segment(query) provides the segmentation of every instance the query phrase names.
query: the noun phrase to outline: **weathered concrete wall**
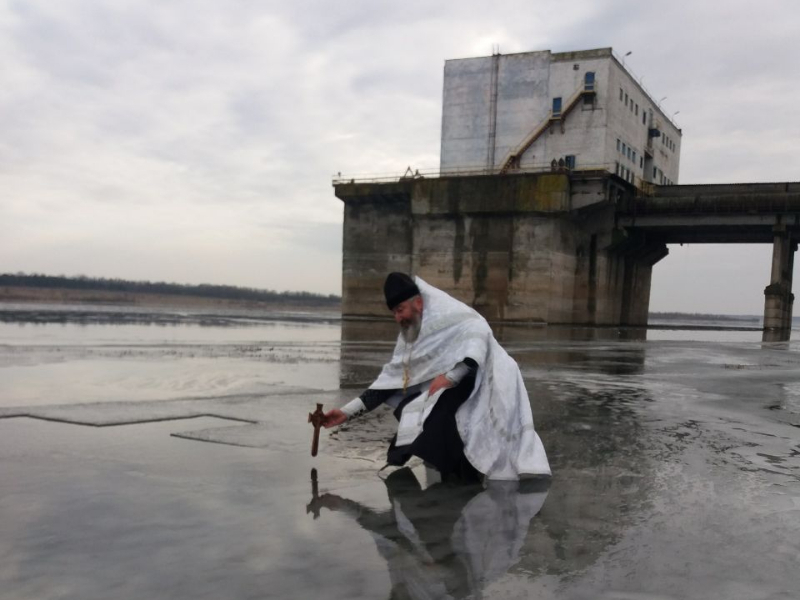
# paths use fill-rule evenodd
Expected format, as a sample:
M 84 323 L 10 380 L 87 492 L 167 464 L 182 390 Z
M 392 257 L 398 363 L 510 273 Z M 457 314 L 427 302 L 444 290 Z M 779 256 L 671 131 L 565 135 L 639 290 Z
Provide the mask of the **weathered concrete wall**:
M 380 186 L 358 185 L 341 186 L 341 194 L 346 195 L 344 206 L 342 315 L 386 315 L 386 308 L 382 296 L 382 288 L 386 275 L 393 271 L 411 272 L 412 268 L 411 254 L 413 234 L 410 207 L 406 186 L 394 184 Z
M 643 243 L 613 238 L 615 210 L 611 202 L 597 202 L 591 207 L 571 211 L 573 183 L 566 173 L 405 180 L 391 185 L 350 184 L 336 186 L 336 193 L 345 203 L 343 288 L 343 313 L 354 316 L 386 316 L 381 287 L 386 274 L 394 269 L 413 273 L 476 308 L 489 320 L 594 324 L 646 324 L 651 263 L 637 258 Z M 590 181 L 578 181 L 577 190 L 597 199 L 607 187 L 602 179 L 594 181 L 595 191 L 589 191 Z

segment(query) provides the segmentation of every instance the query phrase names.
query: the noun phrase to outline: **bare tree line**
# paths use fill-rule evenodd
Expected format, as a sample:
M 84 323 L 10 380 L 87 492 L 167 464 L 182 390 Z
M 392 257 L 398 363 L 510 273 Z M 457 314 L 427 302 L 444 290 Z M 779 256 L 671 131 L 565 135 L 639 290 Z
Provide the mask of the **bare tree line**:
M 338 295 L 325 295 L 302 291 L 277 291 L 227 285 L 201 284 L 194 285 L 163 282 L 135 281 L 113 278 L 97 278 L 80 275 L 75 277 L 18 273 L 14 274 L 0 274 L 0 287 L 23 287 L 53 289 L 64 289 L 171 295 L 238 300 L 303 303 L 307 304 L 338 305 L 341 299 Z

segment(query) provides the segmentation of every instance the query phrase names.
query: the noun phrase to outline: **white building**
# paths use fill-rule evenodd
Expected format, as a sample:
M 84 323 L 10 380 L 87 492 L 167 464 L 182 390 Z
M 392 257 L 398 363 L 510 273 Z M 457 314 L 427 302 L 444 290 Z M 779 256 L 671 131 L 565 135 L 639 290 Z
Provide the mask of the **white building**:
M 665 185 L 678 183 L 681 132 L 616 58 L 609 47 L 593 50 L 557 53 L 542 51 L 464 59 L 449 60 L 445 62 L 440 170 L 444 173 L 468 170 L 492 171 L 545 170 L 559 164 L 574 170 L 607 170 L 640 187 L 643 182 Z

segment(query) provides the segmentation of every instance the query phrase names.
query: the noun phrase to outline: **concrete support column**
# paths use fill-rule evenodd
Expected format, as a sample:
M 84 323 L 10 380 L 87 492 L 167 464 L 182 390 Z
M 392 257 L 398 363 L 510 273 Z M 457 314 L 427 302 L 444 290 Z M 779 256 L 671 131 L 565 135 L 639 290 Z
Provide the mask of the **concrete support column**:
M 665 244 L 657 242 L 644 242 L 636 247 L 636 251 L 625 258 L 620 316 L 619 323 L 624 326 L 647 326 L 649 310 L 650 291 L 653 266 L 668 254 L 668 250 Z
M 794 297 L 792 293 L 792 278 L 794 253 L 798 244 L 793 243 L 785 225 L 779 224 L 774 227 L 773 256 L 770 283 L 765 289 L 764 330 L 763 337 L 765 341 L 779 341 L 788 340 L 790 335 L 793 303 Z

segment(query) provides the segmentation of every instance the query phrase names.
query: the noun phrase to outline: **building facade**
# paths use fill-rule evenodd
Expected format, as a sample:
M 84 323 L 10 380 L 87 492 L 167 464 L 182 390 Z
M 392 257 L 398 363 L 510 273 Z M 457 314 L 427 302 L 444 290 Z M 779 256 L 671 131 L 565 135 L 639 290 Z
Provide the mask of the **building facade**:
M 544 51 L 451 60 L 445 62 L 440 168 L 443 174 L 482 170 L 487 172 L 540 171 L 556 165 L 574 170 L 602 170 L 615 174 L 637 187 L 678 183 L 681 132 L 635 79 L 614 56 L 611 48 L 555 53 Z

